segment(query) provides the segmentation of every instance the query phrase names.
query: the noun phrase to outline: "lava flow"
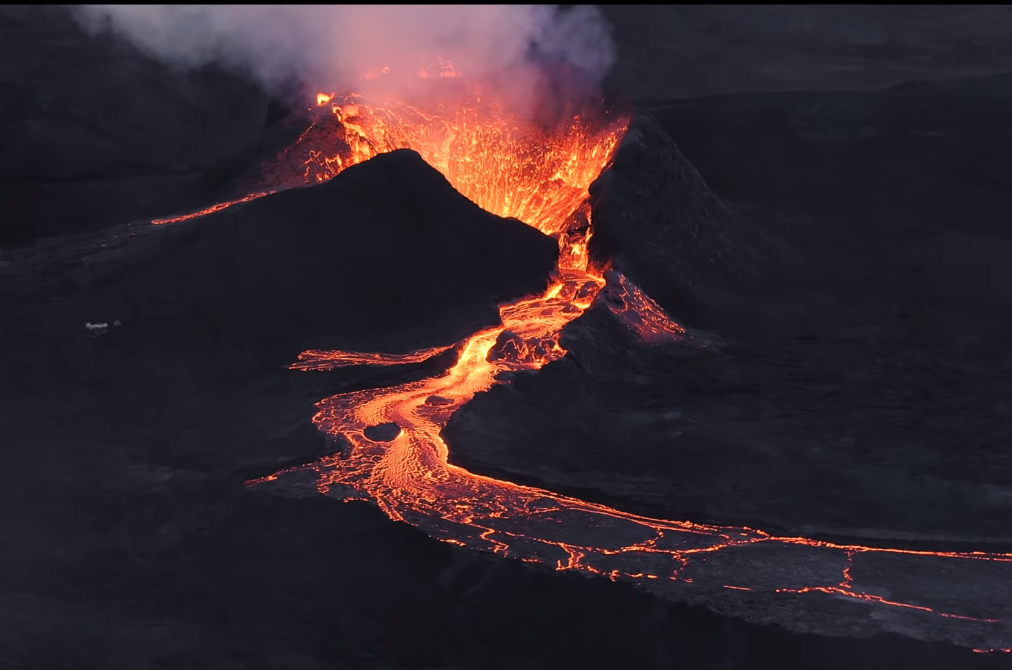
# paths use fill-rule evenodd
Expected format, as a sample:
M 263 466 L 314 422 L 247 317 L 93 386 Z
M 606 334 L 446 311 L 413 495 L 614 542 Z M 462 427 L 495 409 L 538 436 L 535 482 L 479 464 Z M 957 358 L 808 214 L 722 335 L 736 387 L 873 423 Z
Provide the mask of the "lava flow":
M 863 563 L 881 556 L 912 563 L 933 561 L 1012 566 L 1012 553 L 918 551 L 834 543 L 798 537 L 779 537 L 747 527 L 727 527 L 647 518 L 539 489 L 480 476 L 448 463 L 448 448 L 440 434 L 453 413 L 480 392 L 510 380 L 505 372 L 532 371 L 567 354 L 559 342 L 560 330 L 597 302 L 648 342 L 685 337 L 685 330 L 624 276 L 590 262 L 587 246 L 591 236 L 587 188 L 608 164 L 624 132 L 628 119 L 603 113 L 593 118 L 575 114 L 553 127 L 521 121 L 476 88 L 459 87 L 453 99 L 425 109 L 394 100 L 371 103 L 359 95 L 318 94 L 320 117 L 284 156 L 298 159 L 300 184 L 325 181 L 350 166 L 394 149 L 411 148 L 440 171 L 457 190 L 490 212 L 523 221 L 560 241 L 560 261 L 554 282 L 544 293 L 500 306 L 501 325 L 477 333 L 458 344 L 459 359 L 446 373 L 393 387 L 344 393 L 321 401 L 314 423 L 344 446 L 340 453 L 248 483 L 252 485 L 309 485 L 326 496 L 373 501 L 392 519 L 411 523 L 437 539 L 563 570 L 577 570 L 635 582 L 659 592 L 683 589 L 710 579 L 733 591 L 792 594 L 821 593 L 922 616 L 969 622 L 988 630 L 962 635 L 962 643 L 982 649 L 1006 648 L 1012 632 L 1005 612 L 951 611 L 926 602 L 916 593 L 890 596 L 890 586 L 852 575 Z M 402 354 L 306 351 L 292 368 L 318 370 L 357 365 L 394 365 L 422 361 L 445 352 L 449 347 Z M 727 571 L 745 553 L 772 549 L 761 569 Z M 366 437 L 367 427 L 395 423 L 401 430 L 383 442 Z M 424 75 L 459 82 L 453 69 L 441 62 Z M 731 562 L 712 569 L 725 555 Z

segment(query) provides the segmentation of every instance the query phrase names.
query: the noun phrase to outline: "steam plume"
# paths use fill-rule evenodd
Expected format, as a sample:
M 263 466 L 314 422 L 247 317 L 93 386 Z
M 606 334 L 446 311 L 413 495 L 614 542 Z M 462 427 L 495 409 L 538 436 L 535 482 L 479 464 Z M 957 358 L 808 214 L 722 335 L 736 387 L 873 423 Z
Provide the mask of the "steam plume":
M 325 6 L 269 5 L 255 6 L 87 5 L 74 10 L 79 22 L 92 33 L 107 30 L 120 34 L 150 55 L 185 69 L 214 64 L 246 71 L 270 90 L 288 88 L 296 81 L 320 90 L 340 89 L 366 72 L 389 67 L 392 73 L 410 73 L 414 79 L 420 67 L 439 58 L 451 60 L 456 70 L 466 77 L 509 79 L 510 94 L 532 95 L 520 82 L 536 73 L 535 58 L 560 63 L 579 72 L 587 80 L 599 83 L 613 62 L 613 51 L 609 28 L 595 8 L 536 5 Z

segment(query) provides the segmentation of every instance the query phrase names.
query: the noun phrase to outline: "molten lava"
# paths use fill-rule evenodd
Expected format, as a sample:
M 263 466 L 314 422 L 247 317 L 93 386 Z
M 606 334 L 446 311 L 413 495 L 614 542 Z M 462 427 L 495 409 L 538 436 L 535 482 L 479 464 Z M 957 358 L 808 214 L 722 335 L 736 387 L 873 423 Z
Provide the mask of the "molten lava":
M 664 584 L 694 584 L 708 556 L 760 544 L 820 553 L 843 571 L 815 583 L 771 588 L 743 573 L 739 583 L 724 585 L 728 590 L 785 593 L 820 593 L 946 618 L 998 625 L 1005 640 L 1010 622 L 972 613 L 948 612 L 857 588 L 850 571 L 862 557 L 887 553 L 917 559 L 1012 563 L 1012 554 L 917 551 L 833 543 L 799 537 L 779 537 L 747 527 L 725 527 L 643 517 L 546 491 L 473 474 L 447 462 L 448 448 L 440 433 L 454 412 L 476 395 L 509 378 L 502 373 L 536 369 L 567 354 L 559 342 L 560 330 L 597 302 L 649 343 L 684 337 L 686 332 L 626 277 L 590 262 L 587 246 L 591 236 L 587 188 L 608 164 L 624 132 L 627 119 L 602 113 L 591 118 L 574 114 L 551 128 L 508 114 L 494 97 L 452 81 L 452 96 L 426 108 L 395 100 L 369 101 L 358 95 L 319 94 L 316 101 L 324 115 L 283 156 L 300 167 L 296 179 L 281 179 L 242 200 L 249 200 L 276 189 L 328 180 L 350 166 L 395 149 L 414 149 L 463 194 L 493 214 L 516 218 L 559 240 L 561 261 L 554 282 L 544 293 L 500 306 L 502 325 L 476 333 L 458 344 L 459 360 L 445 374 L 392 387 L 339 394 L 320 402 L 315 424 L 347 446 L 341 453 L 249 483 L 260 486 L 287 476 L 310 477 L 321 494 L 375 502 L 390 518 L 414 524 L 440 540 L 568 570 L 599 574 L 656 588 Z M 304 351 L 294 369 L 319 370 L 356 365 L 395 365 L 422 361 L 445 352 L 449 347 L 404 354 Z M 366 428 L 395 423 L 402 431 L 390 441 L 370 440 Z M 437 61 L 419 75 L 440 80 L 457 76 L 450 64 Z M 158 222 L 181 220 L 224 208 L 241 200 Z
M 252 201 L 271 194 L 273 191 L 268 191 L 252 193 L 236 200 L 219 203 L 206 208 L 191 212 L 170 217 L 153 219 L 152 224 L 157 225 L 175 223 L 194 219 L 218 212 L 239 204 Z
M 500 104 L 476 90 L 464 89 L 455 105 L 437 105 L 432 110 L 393 100 L 374 105 L 357 95 L 328 98 L 336 132 L 341 142 L 337 149 L 329 152 L 307 146 L 303 177 L 307 181 L 327 181 L 345 168 L 386 152 L 404 148 L 416 150 L 425 161 L 440 171 L 458 191 L 486 210 L 501 216 L 516 218 L 550 235 L 564 234 L 573 215 L 587 198 L 587 187 L 604 169 L 620 138 L 627 120 L 623 118 L 586 119 L 576 115 L 549 129 L 504 112 Z M 562 247 L 568 252 L 585 255 L 585 247 L 576 240 Z M 586 267 L 585 260 L 573 260 L 574 267 Z

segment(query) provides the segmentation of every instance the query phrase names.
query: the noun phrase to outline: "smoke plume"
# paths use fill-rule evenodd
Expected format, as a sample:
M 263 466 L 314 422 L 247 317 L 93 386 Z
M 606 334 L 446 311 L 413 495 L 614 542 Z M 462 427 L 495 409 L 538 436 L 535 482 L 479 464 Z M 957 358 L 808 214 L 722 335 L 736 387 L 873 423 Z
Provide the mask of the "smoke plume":
M 599 83 L 613 62 L 613 52 L 609 28 L 595 8 L 536 5 L 325 6 L 269 5 L 260 6 L 90 5 L 75 8 L 78 21 L 91 32 L 113 31 L 154 57 L 185 69 L 213 64 L 247 72 L 271 91 L 290 89 L 295 81 L 315 90 L 342 90 L 360 80 L 365 73 L 390 68 L 386 81 L 398 80 L 405 88 L 418 81 L 417 71 L 441 60 L 451 62 L 459 76 L 500 81 L 512 97 L 536 96 L 538 73 L 546 61 L 563 66 L 590 82 Z

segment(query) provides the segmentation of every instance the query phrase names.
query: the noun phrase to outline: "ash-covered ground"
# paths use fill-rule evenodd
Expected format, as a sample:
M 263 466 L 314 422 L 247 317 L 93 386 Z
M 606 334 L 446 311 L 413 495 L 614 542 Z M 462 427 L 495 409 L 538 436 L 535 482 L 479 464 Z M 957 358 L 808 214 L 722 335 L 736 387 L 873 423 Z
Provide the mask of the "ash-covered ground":
M 367 505 L 320 498 L 293 500 L 247 492 L 241 482 L 333 449 L 310 423 L 314 402 L 333 393 L 425 376 L 449 363 L 444 359 L 398 369 L 305 374 L 284 368 L 306 346 L 354 346 L 368 336 L 397 351 L 451 340 L 488 321 L 494 301 L 543 284 L 553 247 L 530 229 L 471 209 L 422 164 L 370 162 L 326 185 L 173 228 L 129 222 L 214 202 L 257 154 L 277 143 L 277 106 L 248 84 L 214 71 L 185 75 L 164 70 L 119 42 L 91 42 L 57 9 L 11 8 L 0 12 L 1 101 L 10 114 L 0 152 L 3 227 L 0 231 L 0 529 L 0 667 L 95 668 L 677 668 L 1001 668 L 1010 658 L 890 633 L 851 638 L 797 633 L 641 593 L 624 584 L 535 570 L 436 542 Z M 759 527 L 925 546 L 1010 550 L 1008 285 L 1008 79 L 996 76 L 864 92 L 742 95 L 675 102 L 677 96 L 777 89 L 875 88 L 929 75 L 1002 70 L 1001 8 L 926 11 L 917 22 L 858 17 L 842 24 L 808 7 L 802 37 L 786 39 L 766 21 L 721 9 L 674 8 L 641 32 L 642 12 L 611 9 L 621 53 L 614 83 L 650 105 L 643 152 L 629 152 L 614 173 L 638 169 L 671 137 L 710 191 L 599 207 L 603 246 L 680 320 L 719 337 L 712 349 L 641 349 L 594 311 L 569 330 L 570 358 L 476 399 L 447 428 L 453 456 L 471 467 L 661 516 L 748 523 Z M 700 216 L 698 227 L 650 229 L 666 220 L 656 211 L 632 241 L 607 217 L 659 202 Z M 345 220 L 358 238 L 306 240 L 319 216 Z M 410 260 L 420 247 L 443 263 L 427 285 Z M 454 263 L 460 226 L 479 231 L 466 243 L 480 263 Z M 355 201 L 387 181 L 414 198 Z M 732 76 L 692 67 L 718 46 Z M 545 261 L 516 265 L 510 248 L 544 247 Z M 405 309 L 428 288 L 441 314 Z M 354 291 L 391 303 L 388 311 L 341 299 Z M 428 226 L 437 237 L 398 235 L 397 222 Z M 312 202 L 328 189 L 344 193 L 336 210 Z M 763 64 L 754 45 L 776 42 L 776 57 Z M 273 262 L 283 281 L 267 281 L 256 269 Z M 869 24 L 893 26 L 866 45 Z M 687 30 L 707 45 L 670 38 Z

